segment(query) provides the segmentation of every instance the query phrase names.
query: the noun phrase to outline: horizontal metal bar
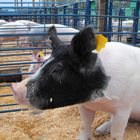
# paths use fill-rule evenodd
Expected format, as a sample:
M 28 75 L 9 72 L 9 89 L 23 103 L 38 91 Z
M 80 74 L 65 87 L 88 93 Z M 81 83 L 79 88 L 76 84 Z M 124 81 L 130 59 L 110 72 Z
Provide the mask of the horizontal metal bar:
M 16 27 L 11 27 L 11 25 L 6 25 L 6 27 L 4 27 L 4 25 L 0 28 L 1 30 L 10 31 L 8 29 L 17 29 L 18 30 L 19 29 L 20 30 L 20 29 L 27 29 L 26 27 L 23 27 L 24 25 L 18 25 L 17 23 Z M 44 29 L 45 32 L 45 29 L 49 29 L 51 26 L 48 26 L 48 24 L 39 24 L 40 25 L 32 26 L 31 29 Z M 44 35 L 44 34 L 46 34 L 46 33 L 29 33 L 27 35 L 42 35 L 42 34 Z M 58 28 L 61 29 L 61 28 L 66 28 L 66 29 L 69 27 L 65 26 L 64 27 L 62 26 L 62 27 L 56 27 Z M 56 34 L 60 34 L 64 32 L 60 32 Z M 32 21 L 29 21 L 29 25 L 30 25 L 30 22 L 32 22 Z M 69 32 L 65 34 L 69 34 Z M 54 25 L 53 23 L 52 25 Z M 17 21 L 18 21 L 18 20 Z M 12 25 L 13 26 L 13 25 Z M 6 29 L 6 30 L 5 29 Z M 71 33 L 70 34 L 71 34 Z
M 11 106 L 15 106 L 19 104 L 0 104 L 0 107 Z
M 72 2 L 67 2 L 69 1 L 65 2 L 64 1 L 62 2 L 55 2 L 57 1 L 53 2 L 18 2 L 18 4 L 21 4 L 19 5 L 24 4 L 32 4 L 30 5 L 35 4 L 44 4 L 42 5 L 46 4 L 50 5 L 48 4 L 59 4 L 63 6 L 63 5 L 66 6 L 69 4 L 74 5 L 72 4 L 78 3 L 82 3 L 86 1 L 84 0 L 80 0 L 82 1 Z M 0 2 L 0 4 L 17 4 L 13 2 L 12 2 Z M 137 2 L 137 0 L 131 0 L 131 2 Z M 120 0 L 123 1 L 129 1 L 127 0 Z
M 4 57 L 7 56 L 5 57 L 16 56 L 28 56 L 32 54 L 30 53 L 26 53 L 22 54 L 0 54 L 0 57 Z
M 11 84 L 0 84 L 0 87 L 11 87 Z
M 45 36 L 46 35 L 47 36 L 47 33 L 32 33 L 32 34 L 29 34 L 29 33 L 21 33 L 21 34 L 10 34 L 10 33 L 5 33 L 6 34 L 2 33 L 0 34 L 0 37 L 16 37 L 16 36 L 41 36 L 44 35 Z M 57 33 L 58 35 L 73 35 L 76 34 L 77 32 L 71 32 L 71 33 Z M 7 30 L 6 28 L 3 28 L 4 31 L 5 29 Z M 15 30 L 19 30 L 15 28 Z M 46 41 L 45 43 L 47 43 Z M 40 45 L 41 43 L 39 43 Z M 2 30 L 0 29 L 0 30 Z M 67 27 L 68 28 L 68 27 Z M 1 31 L 2 32 L 2 31 Z M 8 32 L 9 32 L 9 31 Z
M 13 94 L 0 94 L 0 97 L 6 97 L 13 96 Z
M 15 35 L 9 34 L 0 34 L 0 38 L 1 36 L 4 37 L 8 37 L 19 36 L 32 35 L 30 34 L 13 34 Z M 71 32 L 73 33 L 58 33 L 58 35 L 73 35 L 77 33 L 75 32 Z M 124 34 L 140 34 L 140 32 L 127 32 Z M 105 33 L 108 34 L 106 33 L 111 34 L 109 33 L 115 34 L 119 32 L 103 32 L 101 33 Z M 114 27 L 118 27 L 118 28 L 120 27 L 125 28 L 125 27 L 129 28 L 127 26 L 123 27 L 125 26 L 112 26 Z M 32 34 L 33 36 L 37 36 L 41 34 Z M 46 44 L 46 48 L 47 46 L 48 48 L 50 44 L 48 43 L 48 47 L 47 44 Z M 25 48 L 21 48 L 20 50 L 25 50 Z M 39 48 L 38 46 L 36 49 Z M 123 34 L 125 33 L 120 33 Z M 46 43 L 47 43 L 48 42 L 44 42 Z M 40 44 L 39 42 L 38 44 Z M 1 47 L 0 49 L 1 51 Z M 28 47 L 27 49 L 29 49 Z M 98 34 L 98 33 L 97 32 L 97 34 Z M 43 43 L 42 42 L 42 44 L 43 44 Z M 8 47 L 8 49 L 9 49 L 9 48 Z M 14 49 L 15 49 L 15 48 L 14 47 Z M 30 49 L 31 49 L 31 48 L 30 47 Z M 34 47 L 34 49 L 35 49 L 35 48 Z
M 22 68 L 23 72 L 24 70 L 28 70 L 29 65 L 25 65 L 24 67 L 18 67 L 18 68 Z M 12 68 L 15 69 L 13 68 L 17 69 L 17 66 L 18 65 L 12 65 L 14 66 L 10 66 L 11 70 Z M 5 66 L 0 67 L 3 69 L 8 68 L 9 68 L 9 66 L 7 65 Z
M 0 113 L 5 113 L 16 112 L 23 111 L 27 111 L 29 109 L 23 108 L 24 109 L 18 108 L 20 109 L 16 109 L 4 110 L 0 110 Z
M 67 17 L 72 16 L 77 17 L 84 16 L 84 17 L 87 15 L 83 14 L 78 15 L 80 14 L 74 14 L 70 13 L 66 14 L 49 14 L 45 13 L 39 14 L 34 14 L 30 13 L 29 15 L 29 13 L 27 14 L 23 12 L 22 11 L 22 15 L 17 13 L 14 14 L 10 13 L 6 15 L 4 14 L 6 13 L 0 13 L 1 16 L 21 16 L 19 17 L 24 16 L 33 16 L 38 18 L 36 19 L 43 19 L 41 18 L 46 19 L 52 17 L 50 16 L 55 17 L 59 17 L 59 16 L 63 17 Z M 136 16 L 123 16 L 109 15 L 89 15 L 89 19 L 91 17 L 102 18 L 106 17 L 119 18 L 123 18 L 121 19 L 126 18 L 131 18 L 136 19 L 140 17 Z
M 1 78 L 3 76 L 12 76 L 25 75 L 29 75 L 34 73 L 28 72 L 24 72 L 26 73 L 21 73 L 9 74 L 0 74 Z
M 27 56 L 32 55 L 32 53 L 28 53 L 18 54 L 12 53 L 10 54 L 6 53 L 8 54 L 4 53 L 6 54 L 0 54 L 0 58 L 1 57 L 7 56 L 5 57 L 14 56 L 26 56 L 29 55 Z M 44 54 L 48 55 L 46 54 L 51 54 L 51 52 L 47 52 Z
M 80 10 L 80 12 L 85 10 L 85 9 L 78 7 L 79 8 L 74 8 L 73 5 L 67 5 L 63 6 L 65 5 L 61 5 L 56 7 L 50 7 L 52 6 L 48 7 L 50 6 L 46 7 L 48 8 L 41 6 L 32 7 L 30 6 L 31 7 L 25 6 L 12 7 L 13 11 L 12 12 L 17 12 L 19 10 L 27 10 L 31 12 L 35 12 L 33 11 L 30 10 L 39 10 L 36 12 L 45 12 L 45 10 L 58 9 L 58 10 L 66 7 L 68 9 L 66 10 L 71 10 L 76 9 Z M 4 6 L 0 6 L 0 8 L 1 8 L 5 9 L 1 11 L 4 12 L 9 12 L 11 11 L 7 11 L 9 10 L 9 7 L 7 6 L 2 7 Z
M 25 61 L 23 62 L 18 62 L 6 63 L 0 64 L 0 67 L 10 65 L 8 66 L 14 65 L 18 65 L 31 64 L 35 64 L 44 63 L 42 62 L 30 62 L 32 61 L 28 62 L 30 61 L 26 62 Z M 1 77 L 1 73 L 0 75 Z
M 4 60 L 4 61 L 2 61 L 2 63 L 15 63 L 15 62 L 24 62 L 28 60 L 7 60 L 7 61 Z M 15 54 L 16 57 L 16 54 Z M 7 55 L 6 56 L 7 56 Z M 0 61 L 1 62 L 1 61 Z M 38 63 L 39 63 L 39 62 Z M 40 62 L 41 63 L 41 62 Z
M 37 4 L 74 4 L 75 3 L 86 2 L 82 0 L 83 1 L 73 2 L 18 2 L 18 4 L 34 4 L 32 3 Z M 16 4 L 13 2 L 0 2 L 0 4 Z
M 20 48 L 22 47 L 10 48 L 0 48 L 0 51 L 13 51 L 24 50 L 28 51 L 26 50 L 36 50 L 45 49 L 49 49 L 51 48 L 47 46 L 45 47 L 28 47 Z

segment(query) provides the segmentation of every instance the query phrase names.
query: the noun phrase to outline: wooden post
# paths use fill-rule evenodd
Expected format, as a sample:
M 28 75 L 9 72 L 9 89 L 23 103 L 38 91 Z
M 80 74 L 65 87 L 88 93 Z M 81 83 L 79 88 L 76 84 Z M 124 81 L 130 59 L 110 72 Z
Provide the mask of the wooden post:
M 106 0 L 99 0 L 99 16 L 101 16 L 105 15 L 105 4 Z M 99 17 L 99 32 L 103 32 L 104 28 L 104 18 L 103 17 Z

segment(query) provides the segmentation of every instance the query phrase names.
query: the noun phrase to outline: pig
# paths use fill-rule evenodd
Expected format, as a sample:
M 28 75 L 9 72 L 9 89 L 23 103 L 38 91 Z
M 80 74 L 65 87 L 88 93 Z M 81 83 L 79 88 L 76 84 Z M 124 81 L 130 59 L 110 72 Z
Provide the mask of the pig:
M 119 31 L 117 30 L 119 29 L 123 31 L 124 32 L 132 32 L 133 30 L 133 20 L 125 20 L 127 21 L 122 21 L 122 25 L 119 26 L 119 22 L 118 21 L 114 22 L 116 21 L 112 21 L 113 31 L 115 32 Z M 123 29 L 121 29 L 121 28 L 122 28 Z
M 0 25 L 1 25 L 8 23 L 4 20 L 0 20 Z
M 40 24 L 36 22 L 28 20 L 19 20 L 15 21 L 15 23 L 19 23 L 23 24 L 29 28 L 29 31 L 32 26 L 39 26 Z
M 105 48 L 98 52 L 95 51 L 96 47 L 96 43 L 95 34 L 92 28 L 89 27 L 85 28 L 79 32 L 72 38 L 71 45 L 66 45 L 58 38 L 55 27 L 51 27 L 48 32 L 50 40 L 52 41 L 52 46 L 53 50 L 50 58 L 45 62 L 43 66 L 36 71 L 24 84 L 24 96 L 22 96 L 27 99 L 23 99 L 29 104 L 34 107 L 42 110 L 47 109 L 51 109 L 77 104 L 79 107 L 81 118 L 81 130 L 79 135 L 78 140 L 92 140 L 92 134 L 91 125 L 94 119 L 95 113 L 98 110 L 110 113 L 111 119 L 100 126 L 96 129 L 96 133 L 101 134 L 110 132 L 113 139 L 118 140 L 123 140 L 123 136 L 129 119 L 134 119 L 138 121 L 140 120 L 140 93 L 139 95 L 140 88 L 139 84 L 140 78 L 140 49 L 132 46 L 117 42 L 109 42 L 105 44 Z
M 29 72 L 33 73 L 37 71 L 41 66 L 43 62 L 44 62 L 48 59 L 50 55 L 43 56 L 39 53 L 41 52 L 36 52 L 38 53 L 32 53 L 32 59 L 30 59 L 34 62 L 38 62 L 37 63 L 31 64 L 28 71 Z
M 30 29 L 36 26 L 40 26 L 41 24 L 33 21 L 27 20 L 16 20 L 15 23 L 20 23 L 26 26 L 29 31 L 32 30 Z M 27 39 L 27 38 L 26 37 L 26 39 Z
M 10 22 L 5 24 L 4 24 L 0 26 L 0 36 L 1 34 L 0 39 L 0 46 L 4 43 L 2 42 L 9 41 L 17 41 L 17 43 L 17 45 L 21 45 L 22 44 L 18 42 L 19 40 L 20 41 L 24 40 L 24 36 L 23 38 L 20 34 L 23 34 L 28 33 L 28 30 L 26 26 L 21 23 Z M 17 36 L 13 36 L 11 35 L 16 35 L 17 33 Z M 3 35 L 8 35 L 6 36 L 1 36 Z
M 48 46 L 50 42 L 46 39 L 48 39 L 47 31 L 48 33 L 48 28 L 52 26 L 53 25 L 56 27 L 57 33 L 60 33 L 58 36 L 59 36 L 60 39 L 64 42 L 69 43 L 74 35 L 75 33 L 79 32 L 79 31 L 73 28 L 68 27 L 64 25 L 59 24 L 43 24 L 41 25 L 32 27 L 29 33 L 30 34 L 39 34 L 41 35 L 36 35 L 28 36 L 28 39 L 27 43 L 31 44 L 29 45 L 35 47 L 47 45 L 45 42 L 48 42 Z M 69 34 L 62 34 L 61 33 L 71 33 Z

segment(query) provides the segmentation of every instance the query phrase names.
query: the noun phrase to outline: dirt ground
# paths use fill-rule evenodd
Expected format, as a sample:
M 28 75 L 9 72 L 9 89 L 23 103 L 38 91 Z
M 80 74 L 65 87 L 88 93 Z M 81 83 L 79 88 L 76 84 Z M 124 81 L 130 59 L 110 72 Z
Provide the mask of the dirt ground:
M 67 107 L 55 109 L 42 111 L 32 110 L 34 109 L 29 109 L 29 111 L 24 111 L 8 113 L 1 113 L 0 116 L 0 140 L 76 140 L 77 137 L 79 133 L 80 127 L 80 117 L 78 109 L 76 105 L 74 106 Z M 129 123 L 126 129 L 125 136 L 125 140 L 140 140 L 140 124 L 138 123 Z M 109 135 L 106 136 L 94 137 L 94 130 L 101 124 L 108 119 L 108 115 L 102 112 L 97 112 L 96 115 L 95 119 L 92 126 L 93 132 L 93 139 L 96 140 L 110 140 Z M 0 104 L 16 103 L 12 96 L 10 97 L 0 97 Z M 12 93 L 11 88 L 9 87 L 0 87 L 0 94 L 5 94 Z M 20 107 L 23 108 L 23 106 L 14 106 L 12 107 L 0 107 L 0 110 L 11 109 Z M 0 63 L 3 63 L 3 61 L 8 60 L 8 59 L 8 58 L 4 58 L 0 57 Z M 20 59 L 15 57 L 14 57 L 15 60 Z M 10 57 L 9 56 L 9 61 L 12 58 Z

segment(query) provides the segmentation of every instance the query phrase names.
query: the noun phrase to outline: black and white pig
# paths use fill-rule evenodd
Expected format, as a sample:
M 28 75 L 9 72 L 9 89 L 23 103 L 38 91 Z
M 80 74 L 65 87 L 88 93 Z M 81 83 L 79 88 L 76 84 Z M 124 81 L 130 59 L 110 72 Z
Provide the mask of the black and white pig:
M 102 49 L 99 53 L 96 53 L 96 42 L 95 35 L 92 29 L 88 27 L 84 29 L 75 35 L 72 40 L 70 46 L 64 45 L 57 36 L 54 26 L 50 28 L 49 34 L 52 41 L 53 50 L 52 55 L 38 71 L 30 77 L 24 84 L 26 89 L 24 93 L 26 98 L 25 102 L 39 109 L 51 109 L 75 104 L 79 105 L 82 123 L 81 131 L 78 140 L 92 140 L 92 135 L 91 124 L 94 118 L 95 112 L 99 110 L 111 113 L 111 120 L 105 123 L 95 130 L 98 134 L 102 134 L 111 131 L 111 138 L 114 138 L 116 140 L 123 140 L 123 135 L 129 119 L 140 120 L 140 83 L 139 85 L 140 77 L 140 49 L 135 47 L 115 42 L 110 42 L 106 43 L 106 47 Z
M 69 43 L 73 37 L 75 33 L 79 32 L 80 31 L 73 28 L 60 24 L 40 24 L 42 25 L 34 26 L 33 26 L 29 32 L 29 34 L 38 34 L 40 35 L 36 35 L 28 36 L 27 42 L 31 45 L 30 46 L 38 47 L 43 46 L 45 45 L 46 47 L 46 43 L 48 44 L 49 46 L 49 42 L 47 41 L 48 37 L 47 33 L 49 28 L 54 25 L 57 31 L 58 34 L 59 32 L 59 35 L 58 35 L 61 40 L 66 43 Z M 46 42 L 45 44 L 45 40 Z

